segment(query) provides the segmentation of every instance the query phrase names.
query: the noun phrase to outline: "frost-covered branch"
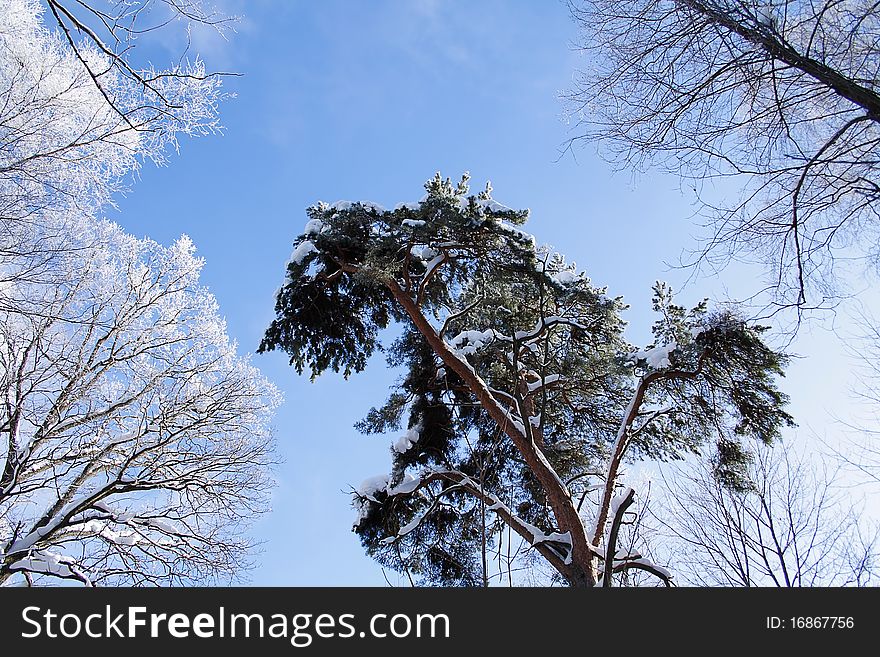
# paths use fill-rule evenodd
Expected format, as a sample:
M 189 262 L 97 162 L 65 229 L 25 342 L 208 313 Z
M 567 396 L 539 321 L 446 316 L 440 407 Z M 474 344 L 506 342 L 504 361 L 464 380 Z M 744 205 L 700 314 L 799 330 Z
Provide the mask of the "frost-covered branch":
M 169 248 L 125 235 L 117 226 L 96 222 L 92 229 L 101 249 L 84 240 L 83 248 L 55 256 L 52 267 L 65 267 L 66 289 L 26 282 L 8 283 L 18 306 L 0 310 L 0 427 L 8 428 L 6 449 L 0 452 L 0 583 L 24 576 L 39 582 L 52 577 L 73 578 L 92 583 L 152 584 L 214 581 L 239 577 L 250 546 L 240 529 L 265 507 L 274 448 L 268 424 L 278 393 L 235 349 L 227 336 L 213 297 L 197 284 L 200 264 L 186 238 Z
M 201 61 L 161 71 L 138 70 L 132 60 L 131 40 L 141 29 L 143 3 L 115 5 L 120 13 L 112 18 L 96 13 L 88 3 L 47 0 L 45 6 L 36 0 L 0 0 L 0 215 L 0 281 L 14 279 L 45 283 L 54 270 L 50 263 L 55 254 L 78 247 L 68 237 L 89 232 L 84 226 L 102 207 L 112 204 L 114 195 L 126 189 L 129 176 L 147 161 L 164 163 L 169 151 L 177 151 L 179 137 L 212 134 L 220 129 L 217 107 L 223 96 L 219 79 L 205 74 Z M 102 28 L 85 24 L 87 20 L 107 21 L 108 29 L 120 35 L 118 48 L 99 39 L 94 31 Z M 170 2 L 167 6 L 183 11 L 185 4 Z M 50 27 L 54 17 L 61 34 Z M 164 3 L 146 0 L 158 8 Z M 0 306 L 6 303 L 0 292 Z

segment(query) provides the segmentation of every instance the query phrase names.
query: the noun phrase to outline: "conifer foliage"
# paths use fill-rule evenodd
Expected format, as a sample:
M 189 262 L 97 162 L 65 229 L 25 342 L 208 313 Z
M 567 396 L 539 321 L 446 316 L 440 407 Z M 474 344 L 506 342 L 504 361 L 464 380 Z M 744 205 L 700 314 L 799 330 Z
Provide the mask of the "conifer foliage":
M 421 201 L 387 210 L 368 202 L 319 203 L 307 210 L 308 222 L 296 242 L 276 304 L 276 317 L 266 332 L 259 351 L 284 350 L 297 371 L 316 377 L 329 369 L 348 376 L 365 368 L 372 353 L 385 349 L 388 364 L 404 373 L 384 404 L 370 410 L 356 428 L 365 433 L 396 432 L 390 473 L 365 480 L 352 494 L 358 514 L 354 529 L 373 558 L 426 584 L 483 585 L 490 582 L 488 557 L 506 534 L 515 533 L 547 562 L 560 581 L 573 586 L 613 585 L 615 574 L 639 568 L 670 584 L 670 571 L 616 545 L 621 523 L 636 493 L 620 485 L 622 463 L 637 458 L 675 459 L 710 444 L 715 450 L 716 477 L 730 488 L 747 489 L 748 440 L 771 443 L 791 419 L 784 409 L 787 399 L 775 386 L 787 358 L 761 342 L 762 331 L 728 311 L 710 312 L 705 302 L 689 310 L 676 304 L 667 285 L 655 286 L 653 343 L 641 350 L 624 339 L 623 303 L 521 228 L 529 214 L 495 202 L 489 185 L 477 195 L 469 192 L 467 173 L 457 185 L 436 174 Z

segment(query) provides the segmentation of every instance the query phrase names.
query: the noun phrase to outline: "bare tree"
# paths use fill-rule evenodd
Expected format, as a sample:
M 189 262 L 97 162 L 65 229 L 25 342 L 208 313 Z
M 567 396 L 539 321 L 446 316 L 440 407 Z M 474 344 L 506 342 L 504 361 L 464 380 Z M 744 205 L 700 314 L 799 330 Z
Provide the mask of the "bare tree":
M 785 443 L 772 448 L 759 449 L 750 468 L 752 488 L 739 492 L 723 488 L 712 477 L 706 463 L 700 461 L 676 469 L 674 476 L 666 478 L 667 493 L 656 517 L 663 531 L 674 539 L 666 544 L 680 565 L 679 578 L 686 583 L 702 586 L 775 586 L 779 587 L 864 586 L 875 584 L 878 573 L 877 532 L 866 527 L 847 489 L 838 487 L 837 472 L 825 466 L 819 467 L 793 454 Z
M 616 162 L 639 167 L 653 161 L 693 180 L 695 190 L 705 200 L 711 229 L 698 263 L 722 266 L 732 255 L 747 260 L 759 259 L 769 267 L 768 288 L 772 305 L 804 309 L 831 304 L 838 293 L 833 274 L 841 267 L 834 260 L 866 259 L 875 265 L 880 257 L 877 162 L 880 155 L 880 94 L 878 90 L 880 7 L 871 0 L 578 0 L 570 2 L 573 17 L 583 31 L 582 45 L 589 55 L 586 71 L 569 97 L 584 138 L 602 141 Z M 740 192 L 736 201 L 718 201 L 709 179 L 734 179 Z
M 823 442 L 833 458 L 843 462 L 853 477 L 854 482 L 867 485 L 867 489 L 873 489 L 880 481 L 880 356 L 877 351 L 880 340 L 880 322 L 865 309 L 854 315 L 854 322 L 859 328 L 855 335 L 850 336 L 846 344 L 846 352 L 852 364 L 852 378 L 851 393 L 855 402 L 851 416 L 835 418 L 841 430 L 835 442 L 823 438 Z
M 91 222 L 89 230 L 98 233 L 96 243 L 58 255 L 52 266 L 65 266 L 67 283 L 63 286 L 5 282 L 18 302 L 17 310 L 0 312 L 0 583 L 68 578 L 91 584 L 152 584 L 199 582 L 238 578 L 246 567 L 250 543 L 243 531 L 254 515 L 265 509 L 273 445 L 268 422 L 279 395 L 254 367 L 236 355 L 212 296 L 197 284 L 200 265 L 185 237 L 169 248 L 128 236 L 111 223 Z

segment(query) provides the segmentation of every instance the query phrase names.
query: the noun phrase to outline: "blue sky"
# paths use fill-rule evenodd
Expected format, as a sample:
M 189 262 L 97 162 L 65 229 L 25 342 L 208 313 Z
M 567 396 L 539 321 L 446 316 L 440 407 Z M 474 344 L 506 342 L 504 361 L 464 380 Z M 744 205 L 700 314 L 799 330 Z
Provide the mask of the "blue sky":
M 490 179 L 499 202 L 533 210 L 528 230 L 578 263 L 595 281 L 629 301 L 630 340 L 643 343 L 649 337 L 651 284 L 660 277 L 680 289 L 688 273 L 669 269 L 684 248 L 696 246 L 692 199 L 670 176 L 615 173 L 588 147 L 562 153 L 573 132 L 558 94 L 568 89 L 582 56 L 571 46 L 577 35 L 562 2 L 500 0 L 257 1 L 228 1 L 219 5 L 243 17 L 229 41 L 198 31 L 192 42 L 211 69 L 241 72 L 226 85 L 237 96 L 221 106 L 225 135 L 184 141 L 167 168 L 146 166 L 111 218 L 133 233 L 168 243 L 184 232 L 192 237 L 206 263 L 202 279 L 217 297 L 231 333 L 243 352 L 254 352 L 273 314 L 274 294 L 283 277 L 292 242 L 306 221 L 304 208 L 319 200 L 369 200 L 388 206 L 422 197 L 422 185 L 436 170 L 454 178 L 469 170 L 474 188 Z M 381 402 L 395 376 L 378 356 L 367 372 L 348 380 L 328 374 L 313 384 L 288 367 L 283 353 L 254 356 L 254 362 L 283 390 L 286 400 L 275 421 L 282 464 L 272 510 L 253 530 L 264 545 L 251 581 L 259 585 L 383 585 L 381 569 L 367 557 L 351 530 L 350 487 L 389 468 L 388 446 L 394 437 L 362 437 L 351 426 L 373 405 Z M 794 362 L 784 388 L 794 397 L 792 409 L 802 428 L 797 434 L 836 432 L 828 411 L 847 405 L 847 362 L 836 337 L 819 327 L 804 331 L 793 349 L 812 356 Z M 756 273 L 740 266 L 684 288 L 681 302 L 748 294 L 757 286 Z M 159 66 L 181 43 L 163 37 L 142 47 Z

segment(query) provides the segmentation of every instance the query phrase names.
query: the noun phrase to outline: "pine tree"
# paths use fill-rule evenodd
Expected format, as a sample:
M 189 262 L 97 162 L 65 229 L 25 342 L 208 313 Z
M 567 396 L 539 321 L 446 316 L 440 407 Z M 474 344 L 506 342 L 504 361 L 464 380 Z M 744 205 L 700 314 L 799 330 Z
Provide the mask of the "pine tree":
M 329 369 L 347 376 L 364 369 L 372 353 L 385 349 L 389 365 L 405 372 L 384 404 L 369 411 L 356 428 L 365 433 L 405 432 L 392 446 L 392 473 L 366 480 L 353 494 L 358 515 L 354 528 L 369 553 L 382 564 L 415 575 L 420 582 L 447 585 L 482 585 L 488 581 L 487 556 L 506 532 L 516 532 L 569 586 L 611 585 L 613 574 L 633 569 L 647 570 L 669 584 L 669 572 L 636 554 L 619 554 L 614 543 L 624 514 L 634 498 L 633 489 L 619 490 L 620 468 L 625 459 L 675 459 L 714 443 L 717 478 L 731 488 L 747 488 L 748 438 L 770 444 L 791 418 L 783 409 L 788 399 L 775 386 L 787 359 L 761 342 L 762 327 L 751 326 L 730 311 L 709 312 L 705 301 L 689 311 L 675 304 L 668 286 L 655 286 L 654 343 L 640 351 L 624 339 L 623 300 L 609 296 L 551 248 L 537 246 L 534 237 L 522 230 L 529 212 L 510 209 L 492 199 L 490 186 L 477 195 L 469 194 L 467 173 L 457 185 L 436 174 L 420 202 L 386 210 L 372 203 L 320 203 L 307 210 L 309 219 L 287 266 L 287 277 L 277 296 L 276 314 L 258 351 L 284 349 L 299 374 L 307 370 L 313 378 Z M 384 342 L 391 324 L 400 326 L 389 345 Z

